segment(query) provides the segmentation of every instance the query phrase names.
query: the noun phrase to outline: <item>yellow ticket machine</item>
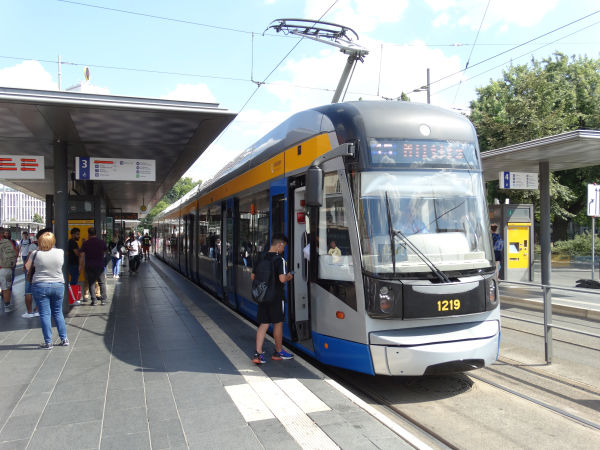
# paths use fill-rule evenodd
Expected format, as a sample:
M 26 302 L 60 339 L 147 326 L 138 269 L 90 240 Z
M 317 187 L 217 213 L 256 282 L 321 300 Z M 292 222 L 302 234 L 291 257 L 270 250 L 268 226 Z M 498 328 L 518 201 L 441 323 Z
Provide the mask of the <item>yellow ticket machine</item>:
M 498 225 L 498 232 L 504 241 L 504 245 L 500 273 L 500 278 L 509 281 L 533 281 L 534 244 L 534 209 L 532 204 L 504 204 L 491 206 L 490 221 Z

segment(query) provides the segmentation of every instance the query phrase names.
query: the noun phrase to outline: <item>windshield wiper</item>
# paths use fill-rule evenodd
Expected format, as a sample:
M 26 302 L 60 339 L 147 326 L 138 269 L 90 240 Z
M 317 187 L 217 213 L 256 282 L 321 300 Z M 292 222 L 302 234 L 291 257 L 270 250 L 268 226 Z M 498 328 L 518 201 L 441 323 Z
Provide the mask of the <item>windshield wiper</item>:
M 393 228 L 392 224 L 390 208 L 388 194 L 386 190 L 385 195 L 386 209 L 388 224 L 388 230 L 390 238 L 391 248 L 392 261 L 393 265 L 393 273 L 396 274 L 396 263 L 395 240 L 395 231 Z
M 396 271 L 395 246 L 395 240 L 396 236 L 400 236 L 405 247 L 407 247 L 417 255 L 443 283 L 450 283 L 451 281 L 446 274 L 442 271 L 422 252 L 412 243 L 402 231 L 394 229 L 392 224 L 391 217 L 388 194 L 385 193 L 386 210 L 388 222 L 388 231 L 390 235 L 393 269 L 394 275 Z

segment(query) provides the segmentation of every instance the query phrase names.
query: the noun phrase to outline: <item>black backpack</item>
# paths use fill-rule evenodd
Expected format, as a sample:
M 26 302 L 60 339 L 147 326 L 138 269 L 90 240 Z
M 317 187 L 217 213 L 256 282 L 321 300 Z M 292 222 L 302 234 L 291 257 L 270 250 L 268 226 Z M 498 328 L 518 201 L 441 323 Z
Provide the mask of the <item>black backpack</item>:
M 273 263 L 274 257 L 267 253 L 261 255 L 253 272 L 255 276 L 252 285 L 252 292 L 251 290 L 252 298 L 258 303 L 263 303 L 272 301 L 276 290 L 274 284 L 275 279 Z M 279 254 L 275 256 L 279 259 Z

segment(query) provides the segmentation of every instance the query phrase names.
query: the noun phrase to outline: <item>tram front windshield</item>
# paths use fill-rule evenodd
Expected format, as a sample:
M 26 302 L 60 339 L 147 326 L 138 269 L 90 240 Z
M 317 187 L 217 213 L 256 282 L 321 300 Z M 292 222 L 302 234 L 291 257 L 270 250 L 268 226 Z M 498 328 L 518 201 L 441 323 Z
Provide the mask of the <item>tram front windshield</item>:
M 358 211 L 363 263 L 365 270 L 374 274 L 406 276 L 421 276 L 432 271 L 430 262 L 438 269 L 447 273 L 476 273 L 483 269 L 491 268 L 493 255 L 486 223 L 486 212 L 480 173 L 470 170 L 436 169 L 410 169 L 390 171 L 370 171 L 360 173 Z

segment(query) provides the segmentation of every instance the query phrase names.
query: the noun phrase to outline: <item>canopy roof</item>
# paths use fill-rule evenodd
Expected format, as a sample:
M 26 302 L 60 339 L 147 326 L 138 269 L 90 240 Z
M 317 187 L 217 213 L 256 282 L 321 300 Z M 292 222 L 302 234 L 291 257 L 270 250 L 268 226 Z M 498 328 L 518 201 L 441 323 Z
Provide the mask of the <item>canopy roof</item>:
M 57 141 L 67 143 L 67 162 L 69 174 L 74 172 L 74 156 L 86 156 L 121 159 L 145 159 L 156 160 L 156 182 L 122 181 L 87 181 L 79 183 L 99 183 L 110 208 L 119 208 L 124 212 L 137 212 L 142 202 L 152 207 L 165 194 L 234 118 L 236 114 L 221 108 L 216 104 L 51 91 L 27 90 L 0 87 L 0 155 L 44 155 L 46 180 L 0 180 L 4 184 L 42 199 L 54 192 L 54 146 Z
M 485 181 L 498 180 L 500 171 L 529 172 L 539 172 L 539 161 L 549 161 L 550 171 L 555 171 L 600 165 L 600 130 L 576 130 L 560 134 L 483 152 L 481 156 Z

